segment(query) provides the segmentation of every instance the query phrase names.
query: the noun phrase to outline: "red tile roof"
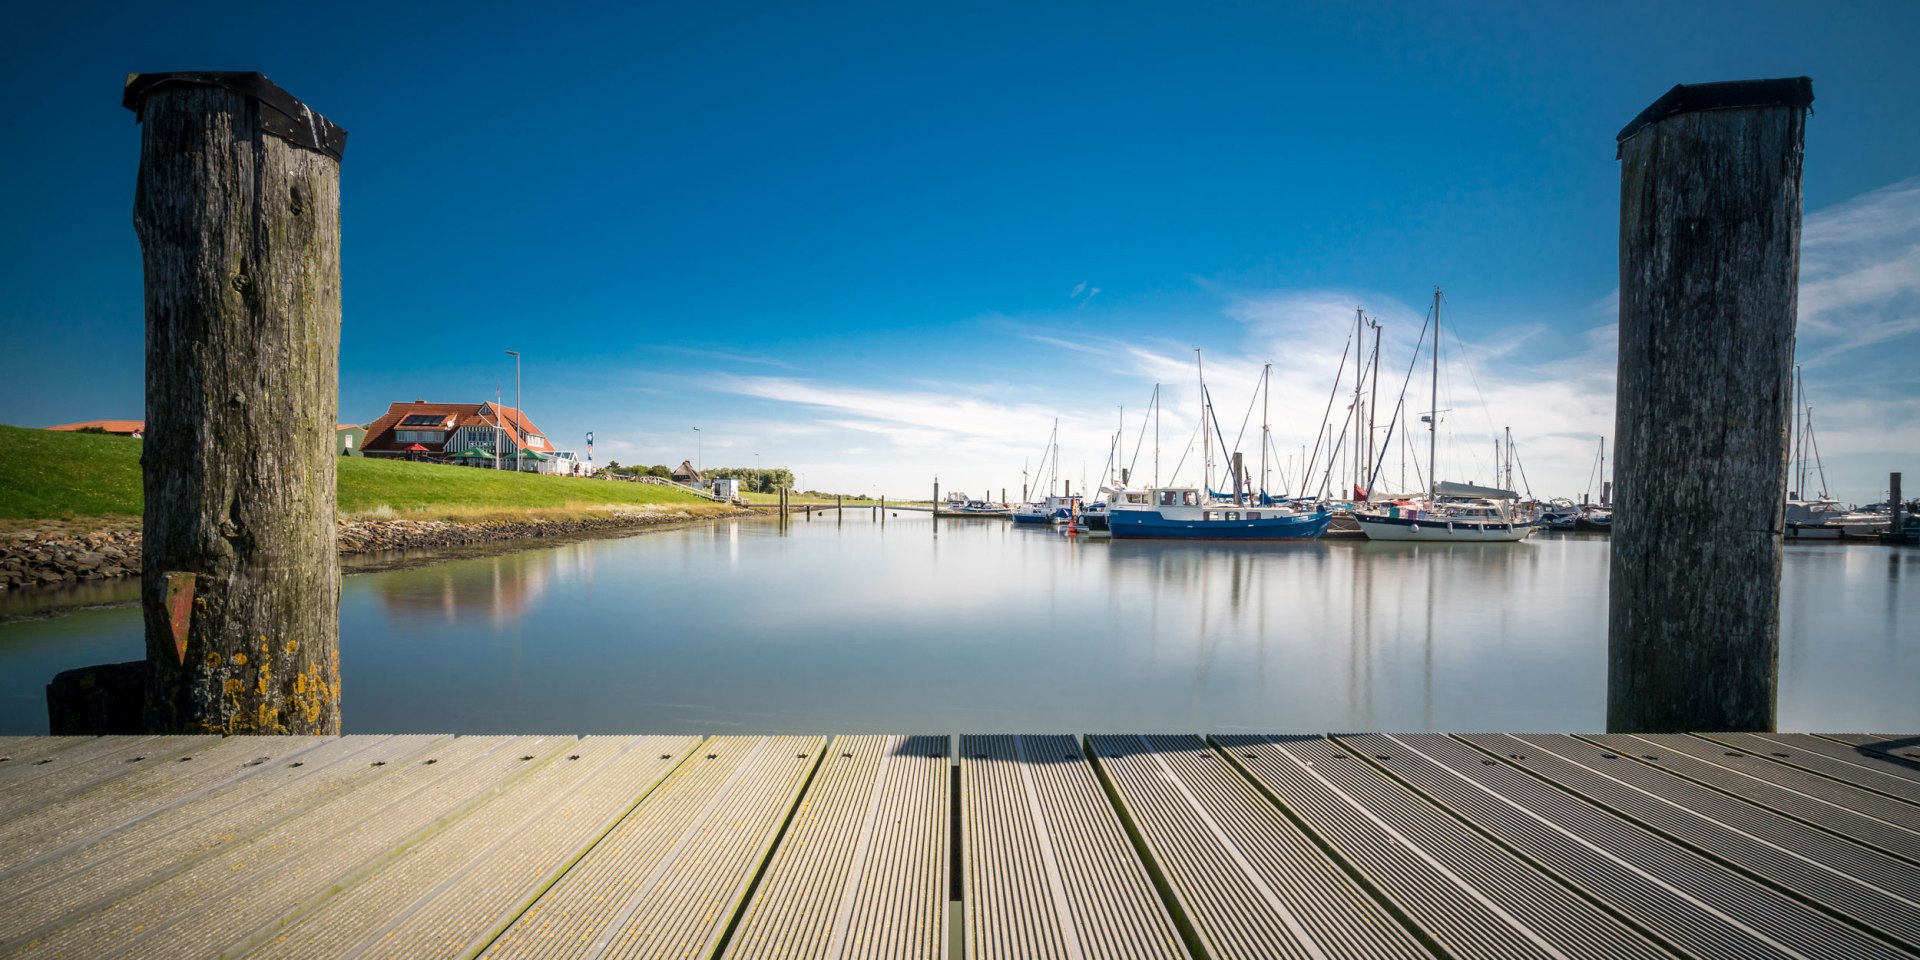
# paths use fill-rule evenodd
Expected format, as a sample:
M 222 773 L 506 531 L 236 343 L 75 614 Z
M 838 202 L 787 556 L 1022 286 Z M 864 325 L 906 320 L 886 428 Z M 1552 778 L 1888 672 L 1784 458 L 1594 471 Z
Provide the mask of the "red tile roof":
M 545 453 L 555 449 L 536 425 L 514 409 L 490 403 L 469 404 L 414 402 L 391 403 L 388 412 L 369 426 L 363 451 L 403 452 L 416 441 L 399 441 L 394 434 L 406 417 L 417 415 L 438 417 L 438 424 L 412 428 L 422 430 L 444 430 L 446 435 L 441 444 L 429 445 L 432 450 L 444 449 L 445 439 L 450 439 L 454 431 L 465 426 L 503 426 L 516 445 Z M 530 445 L 527 440 L 528 435 L 537 438 Z
M 48 427 L 44 429 L 56 431 L 78 431 L 88 429 L 99 429 L 111 434 L 129 435 L 135 433 L 144 433 L 144 420 L 95 420 Z

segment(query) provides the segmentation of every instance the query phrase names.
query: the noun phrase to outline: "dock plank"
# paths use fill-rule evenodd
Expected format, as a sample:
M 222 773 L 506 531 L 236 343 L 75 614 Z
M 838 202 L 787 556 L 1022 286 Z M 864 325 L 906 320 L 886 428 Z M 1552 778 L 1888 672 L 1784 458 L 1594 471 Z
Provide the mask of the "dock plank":
M 1901 862 L 1764 811 L 1618 755 L 1568 736 L 1487 734 L 1460 738 L 1596 803 L 1760 879 L 1843 920 L 1852 919 L 1911 949 L 1920 949 L 1920 872 Z
M 344 797 L 175 874 L 114 899 L 105 908 L 68 921 L 20 946 L 11 956 L 127 955 L 161 958 L 202 958 L 216 956 L 274 917 L 290 915 L 412 840 L 415 836 L 468 809 L 484 791 L 529 769 L 563 748 L 569 737 L 462 737 L 434 751 L 433 762 L 412 762 Z
M 1669 958 L 1669 952 L 1493 842 L 1462 828 L 1458 821 L 1348 751 L 1320 737 L 1229 736 L 1215 738 L 1223 753 L 1358 871 L 1406 917 L 1451 956 Z
M 1826 738 L 1803 734 L 1737 734 L 1713 733 L 1700 736 L 1740 749 L 1745 749 L 1793 766 L 1920 805 L 1920 769 L 1878 758 Z
M 622 817 L 632 810 L 697 744 L 691 736 L 587 737 L 570 747 L 566 758 L 548 763 L 499 791 L 483 806 L 416 845 L 292 922 L 283 918 L 257 934 L 235 954 L 262 957 L 446 957 L 471 955 L 486 943 Z
M 79 915 L 188 868 L 220 852 L 250 842 L 252 838 L 314 808 L 331 793 L 374 778 L 384 769 L 370 766 L 375 759 L 397 764 L 408 754 L 449 737 L 359 737 L 338 739 L 303 758 L 274 764 L 224 790 L 175 807 L 159 809 L 133 823 L 50 853 L 0 876 L 0 944 L 6 944 L 66 917 Z
M 1920 823 L 1915 823 L 1913 806 L 1890 797 L 1784 765 L 1692 735 L 1582 735 L 1582 739 L 1712 785 L 1747 800 L 1760 803 L 1920 864 Z
M 1132 958 L 1180 958 L 1188 955 L 1181 937 L 1078 742 L 1068 735 L 964 736 L 960 748 L 965 946 L 967 956 L 976 960 Z
M 1834 734 L 1822 734 L 1821 737 L 1854 748 L 1856 755 L 1865 760 L 1875 761 L 1883 769 L 1900 773 L 1914 779 L 1920 779 L 1920 735 Z
M 1220 958 L 1426 957 L 1433 954 L 1220 756 L 1194 736 L 1109 736 L 1089 737 L 1096 763 L 1209 956 Z
M 816 763 L 825 740 L 818 737 L 718 737 L 708 741 L 509 926 L 481 955 L 489 957 L 708 957 L 714 952 Z
M 57 803 L 47 803 L 0 822 L 0 874 L 40 857 L 50 851 L 112 829 L 153 810 L 160 809 L 234 779 L 258 772 L 277 755 L 296 754 L 325 742 L 320 737 L 235 737 L 208 744 L 193 754 L 170 754 L 145 758 L 124 775 L 105 779 L 64 797 Z
M 1702 957 L 1731 958 L 1776 955 L 1815 957 L 1891 958 L 1907 954 L 1887 941 L 1869 935 L 1734 871 L 1445 734 L 1366 735 L 1341 740 L 1481 829 L 1680 950 Z
M 130 774 L 152 753 L 157 760 L 163 751 L 176 751 L 169 758 L 185 756 L 218 739 L 213 737 L 165 738 L 137 737 L 102 737 L 79 743 L 7 772 L 12 775 L 0 783 L 0 823 L 13 818 L 35 807 L 42 806 L 108 778 Z
M 806 792 L 724 955 L 732 960 L 767 958 L 810 960 L 942 958 L 946 951 L 945 917 L 949 869 L 950 757 L 946 736 L 842 736 L 834 739 L 820 770 Z

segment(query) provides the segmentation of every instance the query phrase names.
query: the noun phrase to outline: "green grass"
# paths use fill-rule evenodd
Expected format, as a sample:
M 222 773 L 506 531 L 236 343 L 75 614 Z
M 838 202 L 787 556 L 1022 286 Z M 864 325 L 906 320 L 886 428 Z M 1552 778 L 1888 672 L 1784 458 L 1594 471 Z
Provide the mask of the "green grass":
M 558 477 L 369 458 L 338 459 L 338 502 L 342 514 L 389 514 L 406 517 L 462 517 L 538 512 L 590 511 L 648 505 L 718 507 L 691 494 L 658 485 Z M 143 441 L 131 438 L 0 426 L 0 521 L 140 516 L 143 506 L 140 454 Z

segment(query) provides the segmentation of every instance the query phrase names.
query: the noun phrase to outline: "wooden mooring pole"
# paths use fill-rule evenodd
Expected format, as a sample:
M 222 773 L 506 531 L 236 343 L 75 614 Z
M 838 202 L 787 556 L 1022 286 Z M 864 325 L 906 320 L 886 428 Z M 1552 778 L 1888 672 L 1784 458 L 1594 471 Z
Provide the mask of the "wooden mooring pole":
M 1618 732 L 1773 730 L 1776 716 L 1780 582 L 1796 311 L 1805 118 L 1813 97 L 1810 79 L 1791 79 L 1676 86 L 1618 134 L 1621 185 L 1619 348 L 1616 409 L 1616 500 L 1610 567 L 1608 730 Z
M 346 134 L 257 73 L 168 73 L 129 76 L 123 100 L 144 128 L 133 221 L 142 246 L 146 294 L 146 406 L 142 591 L 147 654 L 145 726 L 148 731 L 236 734 L 336 734 L 340 733 L 335 461 L 341 311 L 339 170 Z
M 1902 474 L 1898 472 L 1891 472 L 1889 478 L 1889 502 L 1890 524 L 1889 531 L 1892 536 L 1897 538 L 1903 534 L 1904 512 L 1904 503 L 1902 499 Z

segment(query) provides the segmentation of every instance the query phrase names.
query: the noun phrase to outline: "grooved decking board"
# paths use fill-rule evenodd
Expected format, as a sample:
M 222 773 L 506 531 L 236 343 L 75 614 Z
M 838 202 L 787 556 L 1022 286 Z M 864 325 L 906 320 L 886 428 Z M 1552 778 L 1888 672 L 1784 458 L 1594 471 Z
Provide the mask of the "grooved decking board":
M 324 742 L 319 737 L 234 737 L 207 745 L 184 762 L 179 754 L 155 755 L 135 763 L 122 763 L 130 768 L 126 774 L 103 780 L 59 800 L 23 812 L 0 823 L 0 873 L 6 872 L 60 847 L 112 829 L 135 818 L 262 769 L 278 755 L 296 754 Z
M 946 736 L 837 736 L 804 797 L 725 953 L 729 960 L 765 958 L 808 960 L 944 958 L 945 954 L 950 801 L 949 750 Z
M 50 767 L 68 762 L 70 758 L 106 750 L 117 750 L 131 742 L 152 739 L 148 737 L 49 736 L 12 738 L 16 741 L 0 751 L 0 787 L 1 791 L 16 782 L 48 773 Z
M 442 737 L 352 737 L 334 741 L 300 757 L 265 766 L 260 772 L 195 801 L 159 810 L 137 822 L 63 849 L 0 875 L 0 944 L 5 944 L 64 917 L 78 915 L 187 868 L 211 856 L 250 842 L 253 837 L 318 807 L 324 800 L 377 777 L 386 767 L 373 767 L 372 762 L 398 763 L 411 753 L 451 739 Z
M 1904 951 L 1623 819 L 1442 733 L 1340 738 L 1347 744 L 1561 877 L 1688 954 L 1727 958 L 1778 955 L 1806 957 L 1888 958 L 1907 955 Z
M 1913 948 L 1920 946 L 1920 873 L 1912 865 L 1681 779 L 1569 736 L 1492 734 L 1460 737 L 1511 763 L 1574 790 L 1582 796 L 1730 864 L 1840 916 L 1853 918 Z
M 0 784 L 0 821 L 11 819 L 31 809 L 55 802 L 104 780 L 133 773 L 147 760 L 164 761 L 186 756 L 219 739 L 214 737 L 158 738 L 134 737 L 103 737 L 42 758 L 14 771 L 15 777 Z
M 604 737 L 586 737 L 557 758 L 510 785 L 471 814 L 421 842 L 292 923 L 281 922 L 253 937 L 246 955 L 264 957 L 448 957 L 472 954 L 656 785 L 698 742 L 692 737 Z
M 1806 735 L 1782 734 L 1737 734 L 1715 733 L 1701 736 L 1737 750 L 1744 750 L 1798 768 L 1920 805 L 1920 781 L 1906 772 L 1887 769 L 1888 764 L 1859 756 L 1858 752 L 1825 739 Z M 1920 806 L 1916 806 L 1914 820 L 1920 820 Z
M 1221 750 L 1379 890 L 1436 943 L 1456 957 L 1671 957 L 1648 939 L 1494 843 L 1460 826 L 1459 822 L 1343 748 L 1318 737 L 1216 737 Z
M 986 960 L 1129 958 L 1176 958 L 1188 956 L 1175 927 L 1078 743 L 1071 736 L 966 736 L 960 744 L 965 949 L 968 957 Z
M 1218 958 L 1424 957 L 1430 952 L 1246 780 L 1234 766 L 1192 736 L 1089 736 L 1096 762 L 1209 955 Z
M 1872 761 L 1879 764 L 1879 769 L 1900 773 L 1912 779 L 1920 780 L 1920 736 L 1911 735 L 1833 734 L 1821 734 L 1822 738 L 1834 741 L 1854 749 L 1854 754 L 1863 762 Z
M 657 789 L 524 912 L 483 953 L 489 958 L 533 957 L 708 957 L 714 952 L 820 756 L 821 737 L 721 737 L 708 740 Z
M 1912 806 L 1901 801 L 1789 767 L 1689 735 L 1581 735 L 1581 739 L 1715 787 L 1747 801 L 1769 807 L 1867 845 L 1874 846 L 1920 866 L 1920 824 L 1914 824 Z
M 258 926 L 298 911 L 439 824 L 462 813 L 493 788 L 529 770 L 565 747 L 570 737 L 462 737 L 420 759 L 410 757 L 392 773 L 311 812 L 151 884 L 121 894 L 102 909 L 63 922 L 14 949 L 9 956 L 94 956 L 115 954 L 159 958 L 206 958 L 233 947 Z

